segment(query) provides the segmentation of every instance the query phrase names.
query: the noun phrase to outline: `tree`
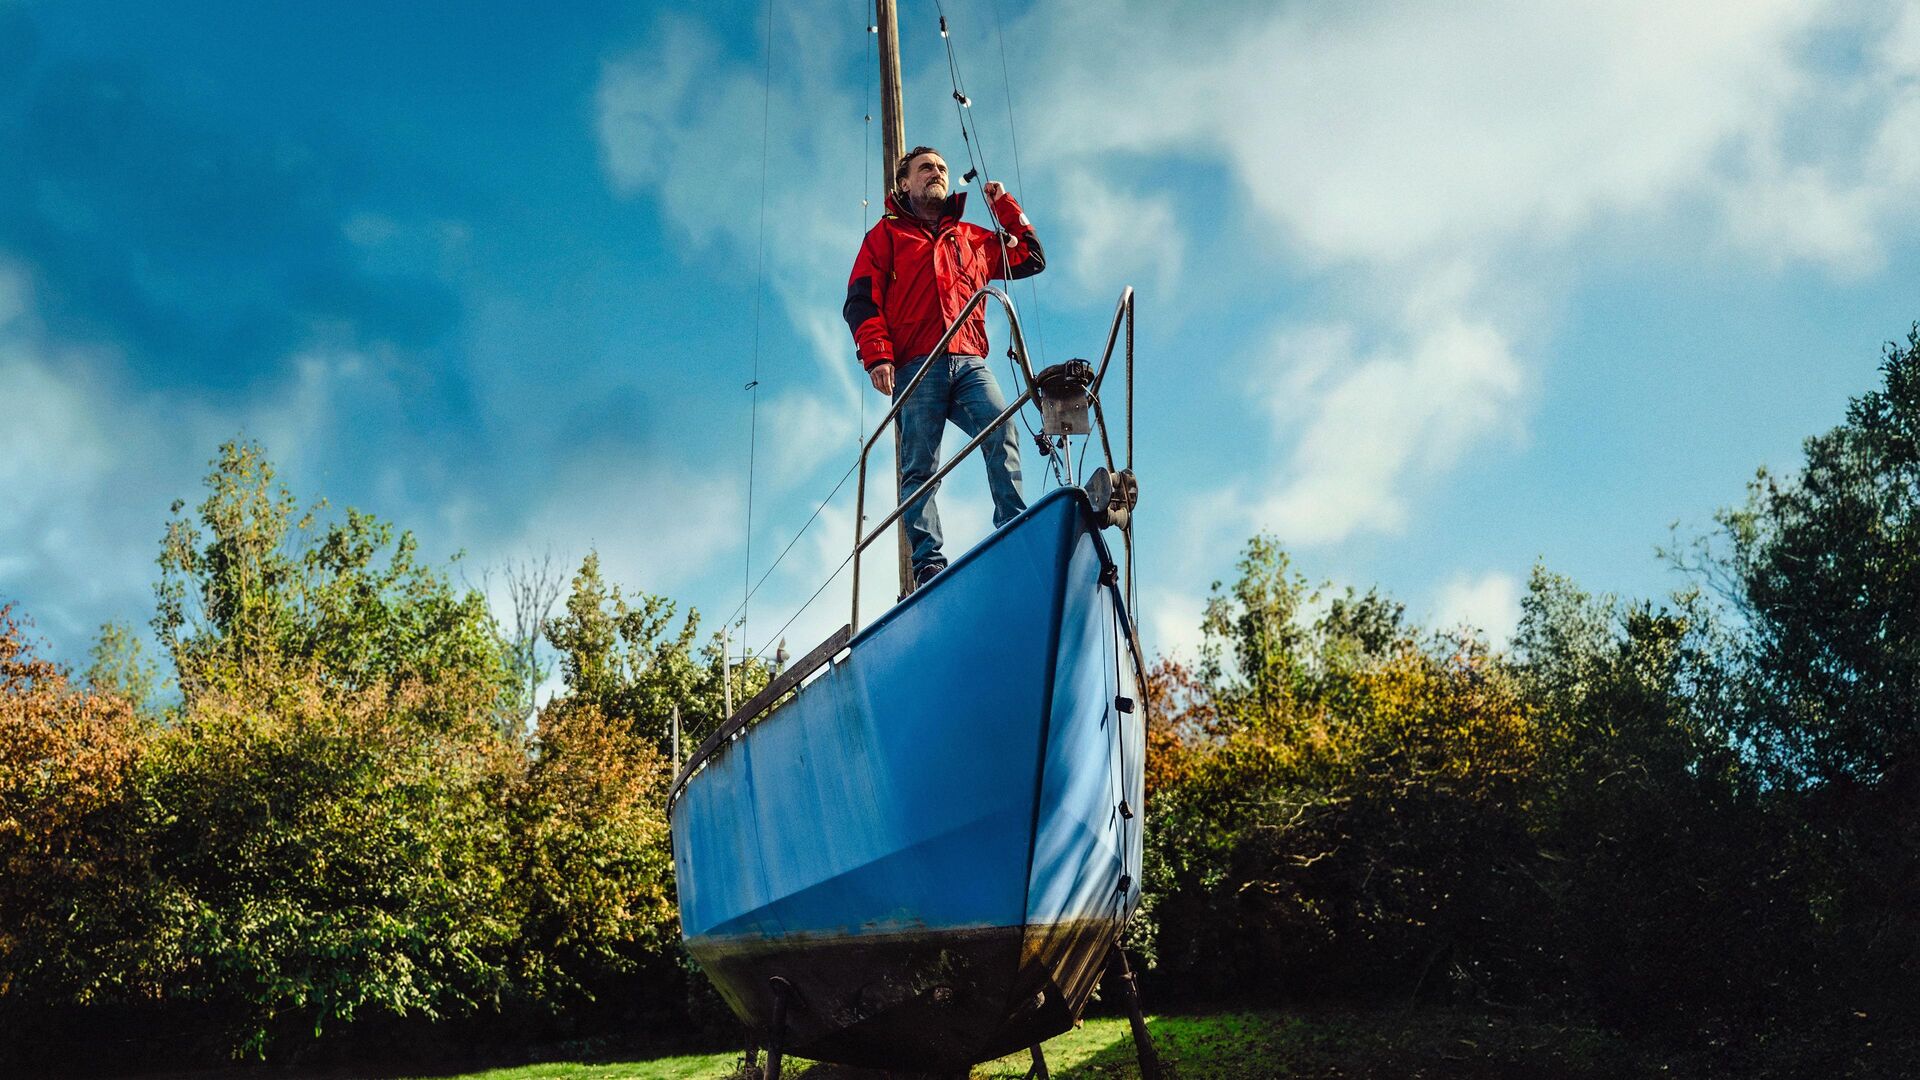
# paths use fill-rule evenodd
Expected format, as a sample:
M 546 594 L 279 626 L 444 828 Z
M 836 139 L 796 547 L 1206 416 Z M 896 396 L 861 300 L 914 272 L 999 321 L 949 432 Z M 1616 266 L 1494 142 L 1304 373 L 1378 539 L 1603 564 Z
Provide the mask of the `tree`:
M 1514 670 L 1533 709 L 1543 758 L 1528 791 L 1535 838 L 1546 857 L 1534 869 L 1559 911 L 1553 952 L 1565 963 L 1571 991 L 1609 1022 L 1667 1029 L 1684 1040 L 1711 1029 L 1765 1030 L 1809 980 L 1804 954 L 1812 924 L 1804 907 L 1795 913 L 1791 823 L 1736 745 L 1740 666 L 1739 646 L 1696 589 L 1680 592 L 1667 607 L 1592 597 L 1566 578 L 1535 567 L 1515 641 Z
M 512 688 L 501 712 L 502 731 L 516 738 L 524 736 L 536 717 L 538 689 L 552 672 L 552 663 L 541 655 L 541 640 L 549 638 L 552 611 L 564 588 L 566 579 L 555 568 L 550 550 L 536 560 L 531 558 L 507 563 L 502 572 L 510 615 L 502 628 L 501 645 L 507 659 Z
M 1272 537 L 1250 541 L 1231 587 L 1215 587 L 1204 626 L 1208 641 L 1198 690 L 1183 685 L 1176 670 L 1158 670 L 1147 692 L 1172 723 L 1149 731 L 1157 755 L 1145 870 L 1161 963 L 1214 991 L 1313 985 L 1323 991 L 1480 996 L 1526 992 L 1534 985 L 1539 901 L 1524 793 L 1540 755 L 1530 716 L 1510 674 L 1478 641 L 1423 636 L 1403 622 L 1405 609 L 1375 591 L 1346 590 L 1310 621 L 1318 597 Z
M 245 674 L 265 654 L 277 652 L 294 633 L 297 561 L 289 550 L 293 531 L 312 527 L 312 511 L 296 517 L 296 502 L 285 486 L 274 484 L 274 469 L 255 445 L 230 442 L 223 444 L 206 479 L 210 492 L 199 508 L 198 520 L 182 516 L 184 500 L 174 502 L 159 559 L 162 576 L 156 587 L 157 609 L 153 625 L 174 666 L 182 693 L 190 700 L 217 677 Z
M 1222 707 L 1228 711 L 1271 716 L 1290 696 L 1302 677 L 1308 633 L 1299 620 L 1303 608 L 1315 596 L 1304 578 L 1292 570 L 1289 557 L 1273 537 L 1262 535 L 1252 538 L 1237 565 L 1239 576 L 1230 588 L 1223 590 L 1221 582 L 1214 582 L 1203 620 L 1202 678 L 1219 688 Z M 1230 649 L 1234 666 L 1231 676 L 1224 662 L 1223 648 Z
M 516 942 L 524 994 L 552 1011 L 608 995 L 623 977 L 670 956 L 678 940 L 673 871 L 665 802 L 672 771 L 663 752 L 626 722 L 605 716 L 593 703 L 562 700 L 542 712 L 536 748 L 516 800 L 514 836 L 517 869 L 512 882 L 526 916 Z
M 132 778 L 150 731 L 122 694 L 72 687 L 65 669 L 34 654 L 23 620 L 7 605 L 0 607 L 0 1059 L 13 1039 L 26 1036 L 17 1017 L 26 1008 L 92 1003 L 126 989 L 140 943 L 139 916 L 146 878 L 145 855 L 133 824 L 137 798 Z
M 1893 782 L 1920 800 L 1920 633 L 1920 326 L 1914 325 L 1903 348 L 1889 342 L 1881 363 L 1882 386 L 1851 401 L 1845 423 L 1805 441 L 1805 465 L 1797 476 L 1756 475 L 1744 505 L 1719 515 L 1737 595 L 1753 633 L 1754 669 L 1769 702 L 1757 729 L 1784 768 L 1819 782 Z
M 671 718 L 676 707 L 682 712 L 686 738 L 695 740 L 721 722 L 726 697 L 725 682 L 730 668 L 732 701 L 741 704 L 769 682 L 771 667 L 755 658 L 732 664 L 723 663 L 721 637 L 715 634 L 696 654 L 699 615 L 691 610 L 675 629 L 677 605 L 666 597 L 640 592 L 629 597 L 603 580 L 597 553 L 588 553 L 573 580 L 563 614 L 551 622 L 550 637 L 559 652 L 568 695 L 577 704 L 591 704 L 607 716 L 629 723 L 664 751 L 668 745 Z
M 161 550 L 155 629 L 173 664 L 180 690 L 189 703 L 198 694 L 311 662 L 324 678 L 346 689 L 395 688 L 412 681 L 493 705 L 508 688 L 510 674 L 485 601 L 477 591 L 454 592 L 445 576 L 420 562 L 415 537 L 354 508 L 318 533 L 324 500 L 303 511 L 257 445 L 232 441 L 223 444 L 205 480 L 209 491 L 193 517 L 182 514 L 184 502 L 176 502 Z
M 198 1003 L 235 1052 L 259 1056 L 364 1022 L 455 1018 L 498 1008 L 509 983 L 508 954 L 521 918 L 505 898 L 512 862 L 508 806 L 524 758 L 497 734 L 491 712 L 475 703 L 454 709 L 426 683 L 347 689 L 310 661 L 254 670 L 237 691 L 202 689 L 154 739 L 139 765 L 140 831 L 153 856 L 155 880 L 143 980 L 161 1001 Z
M 1771 770 L 1770 780 L 1793 816 L 1792 863 L 1799 904 L 1818 921 L 1817 949 L 1835 988 L 1820 1005 L 1829 1019 L 1846 1014 L 1912 1017 L 1904 1006 L 1920 964 L 1920 924 L 1912 900 L 1920 884 L 1920 759 L 1920 527 L 1920 324 L 1912 325 L 1904 345 L 1888 343 L 1881 358 L 1881 385 L 1852 400 L 1843 423 L 1804 442 L 1804 464 L 1796 475 L 1756 474 L 1743 505 L 1720 513 L 1719 579 L 1727 582 L 1747 630 L 1742 728 Z
M 96 692 L 121 696 L 137 711 L 147 710 L 160 684 L 157 666 L 145 653 L 144 645 L 127 625 L 116 622 L 103 624 L 90 652 L 90 663 L 84 675 L 85 683 Z

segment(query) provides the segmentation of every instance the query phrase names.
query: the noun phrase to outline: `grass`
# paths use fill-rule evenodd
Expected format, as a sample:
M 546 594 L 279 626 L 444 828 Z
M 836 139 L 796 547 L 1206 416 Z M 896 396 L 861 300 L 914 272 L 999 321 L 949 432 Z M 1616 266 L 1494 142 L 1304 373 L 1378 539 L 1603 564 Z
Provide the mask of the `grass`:
M 1148 1027 L 1161 1057 L 1180 1080 L 1263 1080 L 1291 1077 L 1355 1080 L 1515 1080 L 1534 1077 L 1591 1080 L 1660 1075 L 1658 1065 L 1613 1038 L 1590 1029 L 1448 1011 L 1245 1011 L 1151 1017 Z M 730 1052 L 605 1064 L 542 1064 L 471 1074 L 458 1080 L 725 1080 L 739 1075 L 740 1053 Z M 1044 1044 L 1052 1076 L 1060 1080 L 1131 1080 L 1139 1075 L 1125 1019 L 1101 1017 Z M 788 1059 L 788 1080 L 869 1080 L 884 1074 Z M 1030 1059 L 1023 1053 L 974 1067 L 972 1080 L 1018 1080 L 1026 1075 Z

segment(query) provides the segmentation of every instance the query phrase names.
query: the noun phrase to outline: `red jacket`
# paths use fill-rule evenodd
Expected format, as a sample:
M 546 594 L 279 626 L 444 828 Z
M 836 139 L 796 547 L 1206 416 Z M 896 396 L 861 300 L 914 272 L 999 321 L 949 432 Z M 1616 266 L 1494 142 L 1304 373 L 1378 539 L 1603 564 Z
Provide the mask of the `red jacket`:
M 1044 269 L 1044 253 L 1031 225 L 1011 195 L 1004 195 L 991 207 L 1005 232 L 1005 261 L 997 233 L 961 220 L 966 193 L 949 196 L 938 225 L 930 226 L 902 209 L 892 193 L 887 198 L 887 212 L 866 235 L 852 269 L 843 314 L 853 334 L 863 367 L 902 362 L 928 354 L 967 300 L 992 278 L 1022 279 Z M 946 350 L 949 354 L 985 356 L 988 348 L 984 304 L 956 331 Z

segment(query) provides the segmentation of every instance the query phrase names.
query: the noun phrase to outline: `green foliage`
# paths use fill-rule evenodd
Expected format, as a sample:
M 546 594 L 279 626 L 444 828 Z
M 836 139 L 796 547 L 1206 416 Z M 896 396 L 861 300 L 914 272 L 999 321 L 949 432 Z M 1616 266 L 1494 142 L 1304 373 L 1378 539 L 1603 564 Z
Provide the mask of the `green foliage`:
M 1882 365 L 1883 385 L 1852 401 L 1845 423 L 1805 441 L 1805 466 L 1796 477 L 1779 477 L 1762 470 L 1749 487 L 1747 502 L 1719 517 L 1729 546 L 1727 563 L 1754 635 L 1754 667 L 1772 706 L 1757 718 L 1781 765 L 1815 780 L 1876 782 L 1894 771 L 1920 769 L 1920 723 L 1912 704 L 1920 697 L 1920 525 L 1920 325 L 1915 325 L 1904 348 L 1888 344 Z
M 519 991 L 554 1011 L 617 987 L 616 980 L 674 952 L 678 928 L 665 800 L 671 773 L 666 756 L 625 722 L 609 718 L 591 703 L 570 698 L 544 711 L 535 754 L 515 804 L 515 889 L 526 913 L 519 939 L 524 984 Z
M 91 1003 L 122 989 L 135 943 L 145 867 L 132 826 L 135 803 L 132 773 L 149 729 L 121 695 L 71 687 L 65 670 L 34 655 L 23 624 L 10 605 L 0 607 L 0 1033 L 25 1006 Z
M 1737 751 L 1730 720 L 1739 699 L 1735 645 L 1697 593 L 1682 593 L 1667 610 L 1592 598 L 1565 579 L 1536 568 L 1515 643 L 1518 671 L 1539 709 L 1543 759 L 1533 787 L 1538 801 L 1533 828 L 1544 860 L 1537 871 L 1554 899 L 1561 931 L 1555 943 L 1574 992 L 1611 1021 L 1666 1028 L 1687 1036 L 1741 1019 L 1764 1030 L 1792 1003 L 1783 989 L 1795 976 L 1796 948 L 1812 927 L 1808 911 L 1793 904 L 1780 809 L 1762 801 L 1763 786 L 1751 760 Z
M 1322 600 L 1268 537 L 1250 543 L 1233 586 L 1214 588 L 1199 678 L 1163 666 L 1150 681 L 1149 926 L 1134 938 L 1155 950 L 1159 978 L 1176 987 L 1461 1000 L 1571 1010 L 1658 1035 L 1707 1072 L 1789 1075 L 1884 1069 L 1916 1035 L 1904 1002 L 1920 963 L 1920 931 L 1908 912 L 1920 854 L 1910 823 L 1920 816 L 1920 621 L 1920 326 L 1902 348 L 1888 348 L 1883 386 L 1854 401 L 1844 424 L 1807 442 L 1806 468 L 1790 478 L 1761 472 L 1744 506 L 1720 514 L 1720 535 L 1680 561 L 1732 604 L 1730 614 L 1693 589 L 1661 605 L 1592 597 L 1564 578 L 1536 568 L 1510 654 L 1497 657 L 1473 642 L 1423 637 L 1378 593 Z
M 155 740 L 140 763 L 141 826 L 154 862 L 156 921 L 150 932 L 146 979 L 160 995 L 212 1006 L 239 1051 L 262 1054 L 280 1039 L 321 1035 L 369 1015 L 453 1017 L 497 1004 L 506 982 L 506 949 L 518 927 L 500 902 L 511 860 L 506 804 L 517 767 L 483 711 L 453 712 L 422 687 L 343 690 L 311 667 L 273 672 L 254 669 L 244 694 L 205 691 Z
M 1302 606 L 1314 599 L 1305 579 L 1292 570 L 1290 560 L 1274 538 L 1262 535 L 1252 539 L 1238 565 L 1239 577 L 1226 591 L 1215 581 L 1202 623 L 1207 639 L 1202 654 L 1202 677 L 1222 690 L 1221 706 L 1229 712 L 1265 716 L 1277 711 L 1292 692 L 1300 676 L 1306 640 L 1298 621 Z M 1234 676 L 1229 678 L 1223 658 L 1229 647 L 1234 665 Z
M 731 665 L 723 664 L 719 634 L 696 654 L 699 615 L 691 610 L 676 630 L 672 625 L 678 605 L 665 597 L 642 593 L 629 597 L 603 580 L 597 554 L 588 553 L 572 583 L 563 615 L 553 621 L 548 635 L 561 654 L 561 665 L 570 698 L 629 724 L 664 751 L 668 747 L 671 718 L 676 707 L 681 711 L 684 753 L 724 718 L 728 674 L 732 676 L 731 699 L 738 706 L 765 686 L 772 675 L 767 665 L 751 658 Z
M 115 622 L 103 624 L 90 652 L 90 663 L 83 677 L 88 687 L 100 693 L 116 695 L 124 699 L 138 711 L 148 710 L 161 683 L 156 664 L 145 654 L 144 645 L 128 626 Z
M 1154 738 L 1157 750 L 1185 759 L 1179 766 L 1154 765 L 1160 781 L 1150 807 L 1148 885 L 1155 893 L 1158 960 L 1205 987 L 1318 987 L 1322 992 L 1491 994 L 1524 974 L 1515 931 L 1539 901 L 1538 888 L 1518 868 L 1532 851 L 1526 832 L 1524 789 L 1539 748 L 1513 681 L 1486 652 L 1469 642 L 1420 640 L 1401 623 L 1401 609 L 1373 593 L 1340 596 L 1310 625 L 1302 617 L 1312 596 L 1276 545 L 1263 537 L 1249 545 L 1236 586 L 1215 596 L 1206 625 L 1213 656 L 1231 649 L 1240 670 L 1215 696 L 1226 725 L 1193 714 L 1203 706 L 1189 688 L 1176 739 Z
M 771 672 L 754 658 L 726 665 L 718 634 L 696 653 L 698 614 L 692 611 L 675 627 L 676 604 L 646 592 L 628 595 L 603 579 L 597 555 L 589 553 L 575 576 L 561 615 L 552 621 L 548 633 L 558 652 L 568 691 L 542 712 L 522 833 L 530 916 L 525 945 L 537 952 L 529 984 L 542 986 L 553 1004 L 583 1000 L 605 1003 L 624 996 L 631 1005 L 661 1009 L 667 989 L 679 995 L 670 1008 L 696 1027 L 709 1027 L 718 1004 L 680 947 L 664 801 L 674 766 L 669 757 L 672 717 L 681 716 L 683 757 L 724 718 L 730 674 L 732 699 L 737 705 L 765 686 Z
M 1850 1010 L 1870 1016 L 1911 1015 L 1904 1006 L 1920 963 L 1920 924 L 1910 914 L 1915 883 L 1920 881 L 1920 839 L 1910 825 L 1920 814 L 1920 526 L 1920 324 L 1914 325 L 1903 346 L 1891 343 L 1884 349 L 1881 385 L 1851 401 L 1844 423 L 1806 441 L 1804 465 L 1796 475 L 1757 474 L 1743 506 L 1722 512 L 1716 576 L 1745 622 L 1741 726 L 1767 767 L 1775 799 L 1792 807 L 1793 825 L 1780 839 L 1796 906 L 1812 912 L 1818 932 L 1797 940 L 1809 954 L 1802 971 L 1844 990 L 1846 1002 L 1830 999 L 1813 1014 L 1821 1024 L 1843 1023 Z M 1818 970 L 1828 955 L 1849 957 L 1844 965 Z
M 1565 1013 L 1647 1033 L 1703 1074 L 1869 1074 L 1918 1041 L 1909 1004 L 1920 948 L 1911 899 L 1920 874 L 1920 620 L 1920 324 L 1840 425 L 1808 441 L 1800 473 L 1761 475 L 1687 562 L 1725 604 L 1690 590 L 1659 604 L 1593 596 L 1537 567 L 1511 649 L 1424 632 L 1385 594 L 1313 587 L 1273 537 L 1255 537 L 1207 605 L 1200 665 L 1157 664 L 1143 689 L 1149 741 L 1145 903 L 1128 940 L 1154 961 L 1154 992 L 1448 1001 L 1483 1010 Z M 507 636 L 479 600 L 421 561 L 413 536 L 354 510 L 328 522 L 285 490 L 257 446 L 223 445 L 195 513 L 174 512 L 161 553 L 155 625 L 182 700 L 161 719 L 140 716 L 159 677 L 124 626 L 104 627 L 83 687 L 34 655 L 16 618 L 0 608 L 0 1052 L 82 1029 L 109 1008 L 149 1017 L 153 1030 L 214 1033 L 222 1050 L 281 1056 L 298 1046 L 465 1023 L 525 1034 L 690 1026 L 714 1007 L 678 945 L 664 795 L 675 765 L 665 751 L 676 711 L 689 748 L 772 675 L 667 599 L 606 582 L 597 556 L 582 562 L 558 619 L 545 618 L 559 584 L 530 585 Z M 543 631 L 555 647 L 567 687 L 522 739 Z M 75 1026 L 43 1027 L 62 1008 Z
M 224 443 L 205 481 L 210 492 L 191 518 L 177 501 L 163 542 L 154 626 L 171 659 L 181 691 L 189 699 L 208 689 L 230 689 L 256 672 L 310 664 L 320 676 L 348 690 L 430 683 L 495 707 L 510 689 L 511 673 L 483 598 L 476 592 L 456 593 L 443 575 L 420 563 L 414 537 L 355 509 L 313 536 L 324 501 L 303 512 L 256 444 Z

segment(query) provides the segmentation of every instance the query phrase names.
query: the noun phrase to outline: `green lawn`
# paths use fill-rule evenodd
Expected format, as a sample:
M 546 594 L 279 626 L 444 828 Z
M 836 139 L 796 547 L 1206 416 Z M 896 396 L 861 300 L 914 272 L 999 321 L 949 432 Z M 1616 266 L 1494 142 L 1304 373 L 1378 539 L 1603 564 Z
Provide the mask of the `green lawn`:
M 1249 1080 L 1284 1077 L 1467 1080 L 1528 1077 L 1608 1079 L 1659 1075 L 1658 1067 L 1617 1042 L 1589 1029 L 1510 1021 L 1475 1014 L 1423 1011 L 1238 1012 L 1152 1017 L 1148 1024 L 1158 1050 L 1179 1080 Z M 737 1075 L 741 1055 L 733 1053 L 669 1057 L 615 1064 L 545 1064 L 473 1074 L 460 1080 L 719 1080 Z M 1126 1022 L 1118 1018 L 1096 1018 L 1044 1045 L 1052 1075 L 1059 1080 L 1133 1079 L 1139 1075 Z M 796 1080 L 866 1079 L 879 1074 L 790 1060 L 786 1077 Z M 974 1068 L 975 1080 L 1025 1077 L 1030 1059 L 1023 1053 Z

